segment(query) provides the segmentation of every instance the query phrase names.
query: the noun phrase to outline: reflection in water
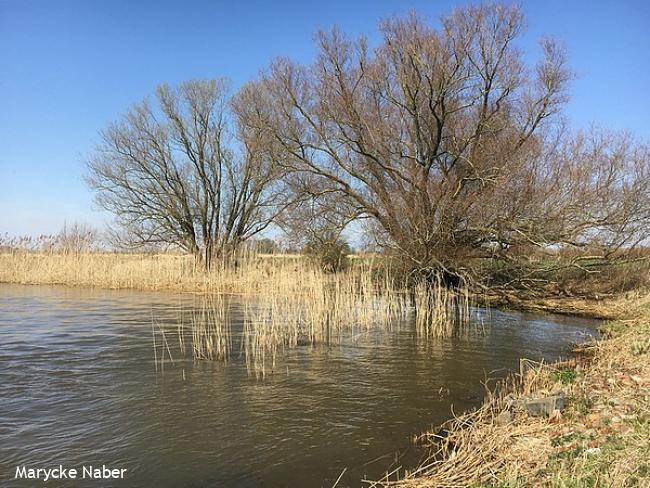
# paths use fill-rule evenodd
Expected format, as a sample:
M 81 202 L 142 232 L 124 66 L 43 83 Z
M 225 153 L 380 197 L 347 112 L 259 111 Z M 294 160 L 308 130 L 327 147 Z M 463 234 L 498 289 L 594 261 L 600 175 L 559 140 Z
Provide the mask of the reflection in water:
M 60 464 L 71 467 L 94 464 L 127 468 L 127 478 L 115 486 L 223 486 L 228 487 L 331 486 L 344 468 L 348 469 L 338 486 L 359 486 L 361 477 L 378 478 L 399 452 L 403 463 L 415 462 L 419 453 L 408 448 L 408 437 L 448 418 L 452 404 L 455 412 L 477 405 L 483 394 L 482 382 L 487 375 L 498 376 L 517 368 L 520 357 L 552 360 L 565 353 L 567 345 L 594 333 L 593 322 L 572 318 L 526 314 L 477 311 L 477 323 L 482 323 L 486 332 L 436 339 L 419 337 L 411 320 L 394 321 L 390 327 L 356 330 L 334 342 L 302 343 L 277 349 L 275 366 L 269 366 L 262 381 L 249 373 L 243 343 L 246 305 L 235 299 L 227 301 L 228 321 L 206 316 L 199 297 L 134 292 L 0 285 L 0 486 L 8 485 L 17 465 L 47 467 Z M 194 361 L 195 333 L 212 335 L 213 330 L 191 330 L 191 320 L 230 328 L 219 332 L 221 339 L 202 345 L 224 356 L 225 361 Z M 15 486 L 33 486 L 28 480 Z M 67 486 L 50 481 L 47 486 Z

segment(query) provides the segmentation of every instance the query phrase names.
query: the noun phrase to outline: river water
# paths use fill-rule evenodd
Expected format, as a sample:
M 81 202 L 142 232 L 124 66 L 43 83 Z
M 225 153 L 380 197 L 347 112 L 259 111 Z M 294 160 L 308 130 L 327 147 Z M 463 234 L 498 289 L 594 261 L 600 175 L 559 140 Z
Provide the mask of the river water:
M 477 310 L 475 315 L 481 331 L 444 339 L 420 338 L 411 322 L 405 321 L 345 339 L 336 344 L 316 346 L 304 345 L 280 353 L 273 372 L 260 379 L 250 372 L 235 340 L 229 362 L 199 360 L 183 355 L 173 332 L 184 322 L 183 315 L 197 306 L 198 297 L 168 294 L 36 286 L 0 285 L 0 486 L 251 487 L 331 487 L 345 468 L 345 473 L 337 486 L 361 486 L 361 478 L 377 479 L 390 467 L 413 464 L 422 453 L 409 445 L 409 437 L 445 420 L 453 414 L 480 404 L 486 378 L 499 378 L 518 368 L 520 358 L 553 360 L 568 356 L 569 345 L 595 335 L 597 322 L 573 317 Z M 14 479 L 17 467 L 48 468 L 62 465 L 65 469 L 92 466 L 127 469 L 123 479 L 38 482 Z M 153 341 L 158 332 L 153 323 L 168 326 L 165 344 L 159 340 L 154 360 Z M 239 309 L 234 299 L 233 314 Z

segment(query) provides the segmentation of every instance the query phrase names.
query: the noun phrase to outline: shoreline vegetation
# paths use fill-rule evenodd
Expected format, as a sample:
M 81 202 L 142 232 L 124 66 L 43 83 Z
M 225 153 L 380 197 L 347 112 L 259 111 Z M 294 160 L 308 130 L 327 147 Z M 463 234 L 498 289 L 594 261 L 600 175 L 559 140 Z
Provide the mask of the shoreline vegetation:
M 228 295 L 240 296 L 245 307 L 242 349 L 250 372 L 261 378 L 274 369 L 278 352 L 304 344 L 336 344 L 342 337 L 354 336 L 408 317 L 414 318 L 418 334 L 422 336 L 444 336 L 464 332 L 470 325 L 471 298 L 468 290 L 460 287 L 452 291 L 440 281 L 408 289 L 391 273 L 389 261 L 384 260 L 378 263 L 371 258 L 357 258 L 343 271 L 334 273 L 324 271 L 308 258 L 300 255 L 263 255 L 252 253 L 241 253 L 207 271 L 190 255 L 166 254 L 137 254 L 92 252 L 38 252 L 16 250 L 0 255 L 0 283 L 36 284 L 193 293 L 207 297 L 201 311 L 195 313 L 188 325 L 191 330 L 193 358 L 226 361 L 231 352 L 229 300 L 223 298 Z M 158 324 L 159 344 L 165 343 L 163 324 Z M 166 357 L 164 348 L 159 358 Z
M 86 251 L 33 251 L 19 248 L 11 251 L 0 252 L 0 283 L 35 285 L 58 285 L 113 289 L 128 289 L 144 291 L 163 291 L 189 293 L 255 296 L 274 295 L 280 293 L 296 296 L 307 293 L 322 282 L 334 283 L 351 279 L 363 281 L 365 286 L 375 289 L 378 282 L 393 295 L 408 293 L 392 278 L 389 260 L 382 256 L 368 255 L 351 255 L 347 258 L 351 264 L 345 273 L 328 273 L 308 264 L 309 257 L 296 253 L 283 254 L 242 252 L 233 267 L 232 260 L 216 265 L 208 272 L 192 255 L 177 253 L 145 253 Z M 513 294 L 473 293 L 474 303 L 495 308 L 581 316 L 602 319 L 614 319 L 618 315 L 610 308 L 611 299 L 588 298 L 584 296 L 570 297 L 545 296 L 537 297 L 520 297 Z M 634 291 L 627 291 L 624 296 L 629 296 Z

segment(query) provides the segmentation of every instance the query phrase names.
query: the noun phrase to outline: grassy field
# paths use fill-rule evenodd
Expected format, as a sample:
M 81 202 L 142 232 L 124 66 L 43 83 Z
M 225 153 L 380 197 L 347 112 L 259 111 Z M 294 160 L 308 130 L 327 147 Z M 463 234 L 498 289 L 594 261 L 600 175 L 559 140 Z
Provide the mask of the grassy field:
M 546 365 L 523 363 L 522 374 L 515 376 L 496 393 L 489 396 L 481 408 L 453 419 L 443 426 L 444 430 L 423 434 L 417 441 L 431 448 L 431 457 L 410 473 L 396 470 L 391 477 L 371 485 L 411 488 L 436 487 L 500 487 L 504 488 L 545 487 L 567 488 L 608 487 L 650 487 L 650 295 L 644 294 L 600 303 L 598 314 L 618 317 L 604 324 L 603 339 L 582 347 L 582 355 L 577 359 L 566 362 Z M 531 417 L 527 413 L 509 408 L 517 398 L 542 397 L 562 391 L 567 397 L 567 408 L 561 412 L 557 411 L 550 417 Z

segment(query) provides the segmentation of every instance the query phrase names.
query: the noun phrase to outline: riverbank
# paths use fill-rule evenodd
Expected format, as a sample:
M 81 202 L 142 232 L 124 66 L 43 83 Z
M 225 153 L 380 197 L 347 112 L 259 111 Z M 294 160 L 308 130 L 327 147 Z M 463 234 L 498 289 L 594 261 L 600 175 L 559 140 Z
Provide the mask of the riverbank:
M 354 257 L 347 272 L 334 274 L 321 271 L 317 267 L 308 265 L 304 256 L 297 254 L 246 254 L 237 260 L 237 266 L 217 265 L 207 273 L 190 255 L 164 253 L 56 252 L 19 251 L 0 253 L 0 283 L 60 285 L 97 288 L 264 296 L 282 294 L 291 295 L 306 294 L 314 287 L 352 280 L 397 291 L 389 271 L 380 257 Z M 522 299 L 514 295 L 499 295 L 473 296 L 477 304 L 493 308 L 574 315 L 608 320 L 617 317 L 619 313 L 611 300 L 559 298 Z
M 650 296 L 640 294 L 600 303 L 600 307 L 615 319 L 603 325 L 603 339 L 581 348 L 582 355 L 576 359 L 561 363 L 545 365 L 522 363 L 522 373 L 500 388 L 499 392 L 488 396 L 482 407 L 453 419 L 436 431 L 423 434 L 417 441 L 432 448 L 432 456 L 411 473 L 395 472 L 389 478 L 370 486 L 395 486 L 407 488 L 436 487 L 528 487 L 533 486 L 560 487 L 650 487 Z M 550 416 L 531 417 L 526 410 L 514 408 L 520 399 L 546 398 L 557 393 L 566 398 L 566 408 L 554 410 Z
M 615 320 L 625 311 L 627 299 L 635 300 L 637 292 L 630 292 L 623 295 L 616 300 L 609 299 L 570 297 L 521 298 L 514 295 L 482 295 L 477 297 L 477 303 L 484 306 L 504 310 L 512 310 L 539 313 L 548 313 L 606 320 Z

